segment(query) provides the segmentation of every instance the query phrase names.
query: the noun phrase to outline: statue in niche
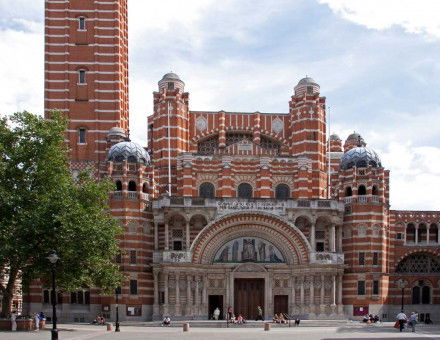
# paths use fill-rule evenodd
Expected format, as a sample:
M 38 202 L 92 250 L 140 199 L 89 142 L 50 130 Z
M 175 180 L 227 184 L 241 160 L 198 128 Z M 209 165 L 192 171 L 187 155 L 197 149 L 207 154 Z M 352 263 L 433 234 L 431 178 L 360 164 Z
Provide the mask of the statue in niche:
M 275 252 L 274 249 L 273 245 L 269 245 L 269 254 L 270 262 L 274 262 L 278 263 L 283 262 L 282 259 L 279 258 Z
M 258 246 L 259 260 L 261 262 L 265 262 L 266 260 L 266 244 L 264 242 L 260 241 Z
M 237 240 L 235 240 L 232 247 L 232 262 L 236 262 L 238 261 L 238 257 L 239 241 Z
M 257 260 L 257 253 L 255 249 L 255 239 L 243 239 L 243 243 L 242 260 L 244 262 L 256 262 Z

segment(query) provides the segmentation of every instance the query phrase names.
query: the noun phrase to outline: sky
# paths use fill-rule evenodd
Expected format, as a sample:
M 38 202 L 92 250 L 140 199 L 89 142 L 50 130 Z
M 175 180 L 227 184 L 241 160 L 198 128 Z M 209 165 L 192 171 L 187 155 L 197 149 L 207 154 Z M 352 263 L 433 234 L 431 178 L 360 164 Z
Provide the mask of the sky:
M 321 94 L 327 98 L 332 133 L 336 133 L 344 140 L 353 131 L 359 132 L 365 140 L 381 157 L 383 166 L 391 171 L 391 208 L 410 210 L 440 210 L 440 19 L 440 0 L 233 0 L 167 0 L 157 1 L 129 0 L 130 125 L 132 139 L 146 147 L 146 117 L 152 113 L 152 93 L 163 75 L 171 70 L 180 76 L 190 94 L 190 110 L 287 112 L 289 100 L 298 81 L 306 75 L 313 77 L 321 86 Z M 38 114 L 43 113 L 44 65 L 44 0 L 0 0 L 0 78 L 0 115 L 25 110 Z

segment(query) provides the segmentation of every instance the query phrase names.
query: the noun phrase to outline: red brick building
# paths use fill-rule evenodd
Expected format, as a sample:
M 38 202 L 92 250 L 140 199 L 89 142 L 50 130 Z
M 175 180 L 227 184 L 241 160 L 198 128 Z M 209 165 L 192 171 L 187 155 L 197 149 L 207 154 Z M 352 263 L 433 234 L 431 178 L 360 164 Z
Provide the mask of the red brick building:
M 310 78 L 301 79 L 293 90 L 286 113 L 192 111 L 184 82 L 174 73 L 165 74 L 153 95 L 154 111 L 149 118 L 146 134 L 148 150 L 128 139 L 127 5 L 125 0 L 54 1 L 46 0 L 46 112 L 61 108 L 72 120 L 66 136 L 71 146 L 72 172 L 93 164 L 99 177 L 110 177 L 116 184 L 110 199 L 112 212 L 126 230 L 120 241 L 121 255 L 116 260 L 128 277 L 122 288 L 119 302 L 122 320 L 148 320 L 170 315 L 175 319 L 207 319 L 218 306 L 224 312 L 228 306 L 249 318 L 255 316 L 256 305 L 261 305 L 267 318 L 279 312 L 319 319 L 356 318 L 371 312 L 391 321 L 401 307 L 402 297 L 407 311 L 414 310 L 435 320 L 440 320 L 440 211 L 390 211 L 389 192 L 389 172 L 359 134 L 351 134 L 343 145 L 339 136 L 327 136 L 326 105 L 318 84 Z M 100 312 L 114 318 L 115 296 L 102 297 L 92 288 L 80 292 L 62 293 L 61 319 L 88 321 Z M 49 292 L 41 292 L 37 284 L 32 286 L 29 295 L 32 310 L 49 310 Z

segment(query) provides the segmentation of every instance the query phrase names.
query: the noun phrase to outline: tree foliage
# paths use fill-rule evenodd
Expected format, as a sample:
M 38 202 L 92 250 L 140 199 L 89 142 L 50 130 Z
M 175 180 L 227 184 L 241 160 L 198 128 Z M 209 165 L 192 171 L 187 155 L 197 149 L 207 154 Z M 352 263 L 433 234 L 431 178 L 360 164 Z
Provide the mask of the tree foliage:
M 73 178 L 69 170 L 68 153 L 64 139 L 68 120 L 59 113 L 54 112 L 49 120 L 24 112 L 0 119 L 0 270 L 9 275 L 9 282 L 0 285 L 0 289 L 3 294 L 3 313 L 9 313 L 13 286 L 20 274 L 26 281 L 41 278 L 44 283 L 49 276 L 51 268 L 46 257 L 52 249 L 56 250 L 60 258 L 57 264 L 57 285 L 66 290 L 72 290 L 87 286 L 96 286 L 108 291 L 119 285 L 122 278 L 118 266 L 111 262 L 117 253 L 117 235 L 122 232 L 117 223 L 107 211 L 108 192 L 112 189 L 109 181 L 98 181 L 94 178 L 92 170 L 82 172 L 77 178 Z

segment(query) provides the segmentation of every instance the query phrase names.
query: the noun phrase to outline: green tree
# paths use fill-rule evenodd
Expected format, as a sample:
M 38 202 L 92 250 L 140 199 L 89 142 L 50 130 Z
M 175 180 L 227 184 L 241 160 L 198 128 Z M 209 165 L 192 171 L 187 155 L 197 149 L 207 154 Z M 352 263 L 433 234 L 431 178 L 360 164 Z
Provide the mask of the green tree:
M 50 264 L 46 258 L 52 249 L 56 250 L 60 258 L 57 264 L 57 286 L 67 291 L 89 286 L 99 287 L 105 292 L 109 292 L 120 284 L 122 276 L 117 265 L 111 263 L 118 251 L 117 237 L 122 231 L 115 220 L 108 212 L 108 193 L 112 187 L 111 183 L 105 180 L 97 181 L 92 170 L 82 172 L 77 178 L 73 178 L 69 170 L 68 153 L 64 139 L 68 120 L 59 113 L 54 112 L 49 120 L 24 112 L 0 119 L 0 274 L 6 274 L 8 281 L 0 285 L 0 290 L 3 296 L 2 305 L 2 316 L 10 314 L 14 286 L 19 278 L 23 278 L 25 284 L 36 278 L 41 278 L 43 282 L 50 282 Z

